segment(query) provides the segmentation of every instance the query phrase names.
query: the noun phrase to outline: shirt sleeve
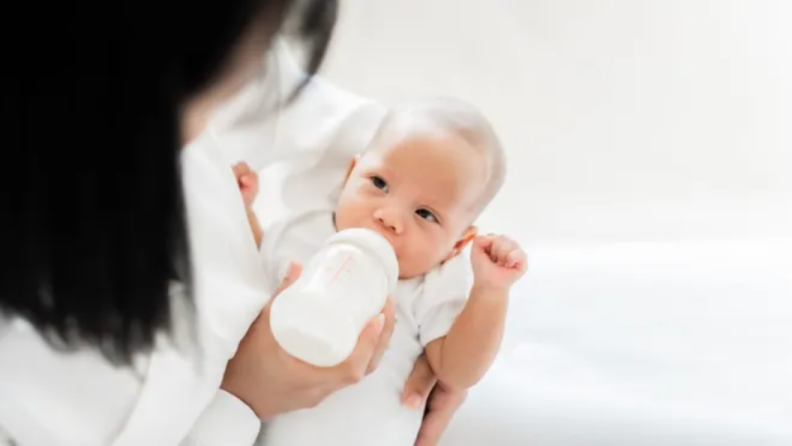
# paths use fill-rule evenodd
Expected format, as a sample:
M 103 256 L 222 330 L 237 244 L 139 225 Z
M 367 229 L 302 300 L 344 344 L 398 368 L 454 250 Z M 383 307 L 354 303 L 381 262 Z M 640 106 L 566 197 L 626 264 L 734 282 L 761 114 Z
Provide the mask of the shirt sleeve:
M 186 442 L 182 443 L 182 446 L 213 446 L 217 445 L 230 446 L 252 446 L 256 440 L 261 427 L 261 422 L 250 407 L 234 396 L 220 389 L 213 400 L 200 417 L 193 428 Z
M 279 199 L 290 209 L 297 205 L 303 208 L 322 207 L 334 201 L 341 189 L 347 168 L 354 157 L 364 151 L 373 138 L 386 111 L 382 105 L 374 101 L 354 95 L 319 77 L 314 77 L 293 103 L 279 113 L 276 135 L 271 152 L 271 160 L 278 163 L 285 177 L 279 186 Z M 288 85 L 281 85 L 281 91 L 292 91 Z M 283 71 L 287 72 L 288 62 L 283 61 Z M 297 76 L 284 74 L 281 78 L 294 78 Z
M 427 274 L 421 294 L 417 299 L 415 307 L 415 316 L 418 326 L 420 343 L 424 346 L 437 339 L 446 335 L 456 319 L 463 310 L 469 295 L 472 282 L 472 273 L 469 261 L 469 256 L 463 253 L 448 261 L 443 265 Z
M 285 227 L 296 224 L 291 219 L 296 215 L 304 216 L 313 212 L 323 214 L 334 208 L 344 181 L 346 171 L 354 157 L 364 151 L 372 139 L 387 110 L 380 103 L 354 94 L 336 86 L 321 77 L 313 77 L 292 103 L 278 111 L 273 141 L 263 151 L 260 138 L 251 138 L 246 142 L 250 147 L 249 152 L 266 152 L 266 160 L 258 166 L 263 186 L 254 207 L 265 235 L 259 251 L 269 280 L 273 289 L 280 283 L 290 262 L 294 260 L 307 260 L 302 249 L 284 249 L 278 239 Z M 284 100 L 291 94 L 305 75 L 285 47 L 278 45 L 275 49 L 276 89 Z M 314 253 L 316 247 L 313 241 L 308 252 Z

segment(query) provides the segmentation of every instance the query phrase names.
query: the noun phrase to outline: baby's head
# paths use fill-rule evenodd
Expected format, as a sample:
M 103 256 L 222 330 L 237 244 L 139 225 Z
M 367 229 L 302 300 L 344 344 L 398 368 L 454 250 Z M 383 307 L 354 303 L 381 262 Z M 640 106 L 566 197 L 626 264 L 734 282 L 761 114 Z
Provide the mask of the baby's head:
M 390 241 L 396 251 L 402 279 L 419 276 L 458 254 L 476 236 L 475 219 L 501 188 L 505 175 L 505 161 L 503 151 L 491 125 L 474 107 L 458 101 L 445 99 L 431 99 L 409 103 L 393 110 L 386 116 L 367 150 L 352 162 L 336 209 L 336 225 L 339 230 L 361 227 L 376 230 Z

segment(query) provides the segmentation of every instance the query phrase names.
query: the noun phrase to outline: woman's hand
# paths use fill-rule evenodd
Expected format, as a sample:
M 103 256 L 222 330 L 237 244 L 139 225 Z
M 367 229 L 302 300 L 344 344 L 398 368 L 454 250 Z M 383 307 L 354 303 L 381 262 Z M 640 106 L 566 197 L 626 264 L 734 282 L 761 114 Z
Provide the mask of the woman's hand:
M 414 410 L 418 410 L 424 401 L 427 401 L 425 415 L 416 441 L 415 446 L 436 446 L 455 413 L 467 397 L 467 390 L 455 390 L 438 383 L 425 355 L 421 355 L 416 362 L 412 373 L 405 386 L 403 397 L 403 403 Z
M 273 337 L 270 326 L 270 302 L 252 325 L 241 342 L 235 355 L 228 363 L 221 387 L 247 404 L 261 420 L 266 420 L 278 414 L 315 406 L 331 393 L 341 388 L 359 381 L 376 368 L 377 363 L 387 347 L 393 330 L 394 318 L 393 304 L 389 299 L 382 314 L 369 322 L 361 334 L 357 346 L 349 358 L 340 365 L 329 368 L 318 368 L 294 358 L 281 349 Z M 297 279 L 301 271 L 299 265 L 293 264 L 272 299 Z

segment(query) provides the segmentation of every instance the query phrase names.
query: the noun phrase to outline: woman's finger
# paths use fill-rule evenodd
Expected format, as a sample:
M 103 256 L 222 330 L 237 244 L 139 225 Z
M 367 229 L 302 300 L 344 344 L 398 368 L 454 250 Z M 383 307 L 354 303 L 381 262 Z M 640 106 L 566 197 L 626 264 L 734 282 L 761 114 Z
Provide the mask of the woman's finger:
M 388 298 L 382 313 L 384 316 L 384 327 L 381 333 L 373 356 L 367 368 L 366 373 L 368 374 L 374 371 L 377 367 L 384 353 L 388 348 L 395 324 L 394 305 L 392 299 Z
M 437 386 L 430 397 L 429 408 L 424 418 L 416 441 L 415 446 L 436 446 L 439 442 L 440 438 L 447 428 L 454 414 L 464 401 L 466 397 L 466 391 L 452 391 L 442 386 Z
M 417 410 L 427 399 L 435 386 L 437 379 L 431 367 L 425 354 L 422 354 L 415 363 L 413 370 L 405 385 L 402 398 L 402 403 L 408 407 Z
M 375 354 L 380 338 L 385 326 L 385 315 L 381 313 L 370 321 L 364 329 L 358 339 L 358 343 L 350 356 L 341 364 L 335 367 L 336 372 L 340 374 L 340 384 L 347 385 L 355 383 L 365 377 L 368 366 Z

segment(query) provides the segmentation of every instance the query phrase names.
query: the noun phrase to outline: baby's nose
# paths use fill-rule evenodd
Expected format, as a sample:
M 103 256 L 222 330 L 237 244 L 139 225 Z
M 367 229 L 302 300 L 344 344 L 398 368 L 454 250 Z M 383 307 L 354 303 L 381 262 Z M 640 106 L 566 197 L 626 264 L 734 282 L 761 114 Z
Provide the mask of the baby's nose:
M 376 221 L 386 230 L 397 235 L 401 234 L 403 230 L 403 222 L 396 210 L 380 209 L 376 211 L 374 216 Z

